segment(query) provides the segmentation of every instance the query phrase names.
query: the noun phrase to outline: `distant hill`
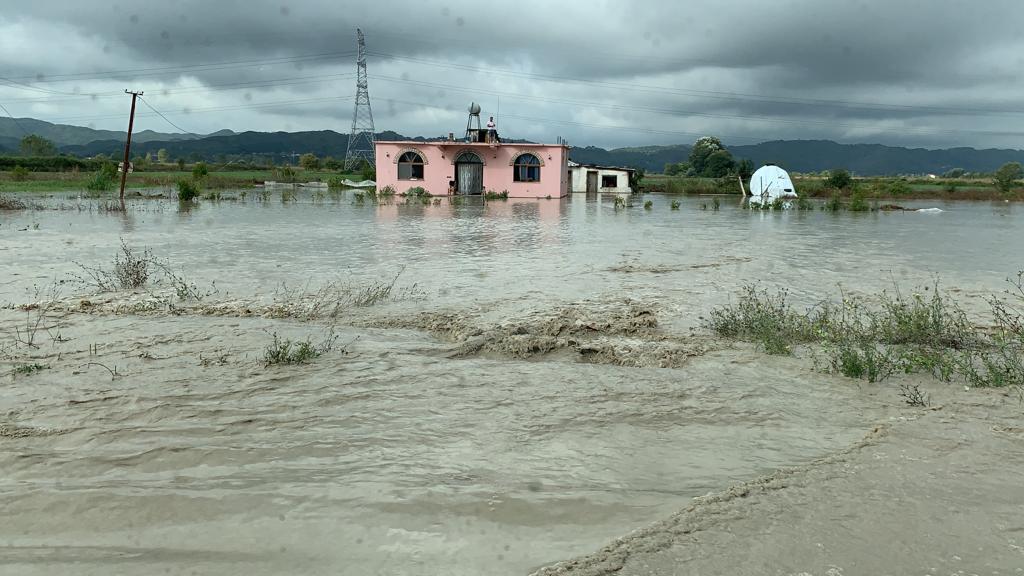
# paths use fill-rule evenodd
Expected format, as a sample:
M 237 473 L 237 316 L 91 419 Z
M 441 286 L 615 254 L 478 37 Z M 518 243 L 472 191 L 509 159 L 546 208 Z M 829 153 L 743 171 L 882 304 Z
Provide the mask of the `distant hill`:
M 1014 161 L 1024 163 L 1024 150 L 957 148 L 935 150 L 886 146 L 878 144 L 843 144 L 822 140 L 801 140 L 797 141 L 772 141 L 754 145 L 729 147 L 735 156 L 750 159 L 758 166 L 767 163 L 775 163 L 789 170 L 804 172 L 818 171 L 841 167 L 859 175 L 940 174 L 954 168 L 962 168 L 970 172 L 993 172 L 1005 163 Z
M 7 138 L 13 138 L 19 141 L 27 133 L 36 134 L 53 142 L 58 146 L 75 145 L 81 145 L 100 140 L 119 140 L 123 143 L 125 132 L 101 130 L 78 126 L 51 123 L 30 118 L 20 118 L 16 120 L 6 117 L 0 117 L 0 139 Z M 163 141 L 190 140 L 203 137 L 199 135 L 173 133 L 162 133 L 149 130 L 143 130 L 133 134 L 133 142 L 141 143 L 158 140 Z M 0 146 L 3 146 L 3 140 L 0 140 Z
M 756 166 L 773 163 L 795 172 L 817 172 L 834 168 L 845 168 L 858 175 L 940 174 L 954 168 L 962 168 L 969 172 L 993 172 L 1006 162 L 1014 161 L 1024 163 L 1024 150 L 958 148 L 934 150 L 885 146 L 878 144 L 843 144 L 822 140 L 792 140 L 788 141 L 773 141 L 752 145 L 727 146 L 736 158 L 749 158 Z M 675 145 L 606 150 L 590 147 L 573 149 L 569 155 L 577 162 L 640 167 L 652 172 L 661 172 L 666 163 L 686 161 L 690 152 L 690 145 Z
M 665 164 L 685 161 L 690 154 L 691 146 L 687 145 L 673 145 L 669 146 L 655 146 L 614 149 L 610 150 L 594 147 L 573 148 L 569 153 L 572 160 L 580 163 L 610 166 L 638 167 L 650 172 L 661 172 Z
M 878 144 L 842 144 L 825 140 L 787 140 L 729 147 L 735 157 L 750 159 L 757 166 L 771 162 L 795 172 L 815 172 L 843 167 L 857 175 L 938 174 L 954 168 L 962 168 L 969 172 L 993 172 L 1004 163 L 1012 161 L 1024 162 L 1024 150 L 956 148 L 935 150 L 886 146 Z M 205 136 L 171 134 L 143 131 L 133 135 L 133 155 L 155 154 L 159 149 L 166 149 L 172 158 L 217 160 L 256 156 L 275 162 L 293 162 L 298 155 L 305 153 L 344 158 L 349 136 L 329 130 L 298 132 L 269 132 L 221 130 Z M 24 129 L 54 141 L 62 153 L 86 157 L 102 153 L 117 157 L 123 152 L 124 133 L 49 123 L 29 118 L 18 119 L 21 129 L 9 118 L 0 118 L 0 152 L 16 152 Z M 650 172 L 661 172 L 666 164 L 686 161 L 692 148 L 686 144 L 673 145 L 620 148 L 608 150 L 590 146 L 571 149 L 570 156 L 576 162 L 642 168 Z M 429 141 L 439 138 L 408 137 L 389 131 L 377 134 L 377 139 Z
M 154 153 L 165 148 L 171 158 L 200 159 L 212 159 L 219 156 L 239 156 L 256 155 L 278 159 L 288 158 L 305 153 L 312 153 L 318 156 L 332 156 L 339 159 L 345 156 L 349 136 L 328 130 L 300 132 L 260 132 L 250 131 L 238 133 L 231 132 L 221 135 L 213 135 L 200 139 L 176 141 L 149 141 L 136 144 L 133 137 L 132 156 Z M 81 156 L 92 156 L 100 154 L 116 155 L 123 152 L 124 140 L 99 140 L 87 144 L 61 147 L 60 152 Z M 384 132 L 377 134 L 377 139 L 394 140 L 411 140 L 426 141 L 423 137 L 409 138 L 393 132 Z

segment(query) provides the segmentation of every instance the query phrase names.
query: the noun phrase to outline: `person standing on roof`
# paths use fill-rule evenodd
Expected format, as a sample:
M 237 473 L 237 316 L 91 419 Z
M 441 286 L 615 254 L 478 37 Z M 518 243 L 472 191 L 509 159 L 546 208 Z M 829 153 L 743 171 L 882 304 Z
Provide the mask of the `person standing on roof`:
M 486 125 L 487 129 L 488 142 L 492 143 L 496 141 L 496 124 L 492 115 Z

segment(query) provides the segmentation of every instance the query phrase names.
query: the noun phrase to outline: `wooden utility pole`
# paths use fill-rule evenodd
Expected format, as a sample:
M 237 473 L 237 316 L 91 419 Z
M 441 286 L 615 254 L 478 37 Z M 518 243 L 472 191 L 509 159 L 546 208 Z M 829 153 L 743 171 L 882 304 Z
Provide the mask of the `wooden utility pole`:
M 130 149 L 136 103 L 136 99 L 144 93 L 140 91 L 136 92 L 125 90 L 125 94 L 132 94 L 132 100 L 130 116 L 125 147 L 124 159 L 122 167 L 122 171 L 119 198 L 123 205 L 127 173 L 129 172 L 130 160 Z

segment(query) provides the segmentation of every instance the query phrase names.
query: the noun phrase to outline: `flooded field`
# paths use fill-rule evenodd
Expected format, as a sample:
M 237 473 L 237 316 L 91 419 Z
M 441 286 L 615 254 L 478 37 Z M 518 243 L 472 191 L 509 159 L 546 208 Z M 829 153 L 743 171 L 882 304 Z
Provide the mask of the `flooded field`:
M 651 197 L 654 206 L 615 209 L 611 198 L 423 204 L 355 202 L 351 193 L 262 202 L 250 196 L 182 210 L 175 201 L 133 200 L 125 213 L 105 213 L 83 199 L 50 198 L 41 209 L 0 213 L 0 470 L 0 572 L 14 574 L 526 574 L 562 560 L 594 552 L 616 538 L 669 517 L 698 498 L 791 467 L 810 466 L 871 437 L 881 423 L 907 420 L 891 385 L 868 385 L 815 370 L 807 357 L 768 357 L 747 345 L 721 340 L 700 326 L 708 311 L 733 299 L 746 282 L 786 288 L 801 305 L 838 295 L 941 284 L 972 314 L 1018 270 L 1024 212 L 1015 204 L 921 202 L 941 213 L 749 212 L 731 204 L 701 210 L 707 199 L 687 199 L 674 211 L 666 197 Z M 109 268 L 122 244 L 146 249 L 175 275 L 157 275 L 145 288 L 98 294 L 85 268 Z M 267 366 L 264 357 L 275 337 L 335 344 L 309 363 Z M 580 574 L 606 573 L 598 561 Z

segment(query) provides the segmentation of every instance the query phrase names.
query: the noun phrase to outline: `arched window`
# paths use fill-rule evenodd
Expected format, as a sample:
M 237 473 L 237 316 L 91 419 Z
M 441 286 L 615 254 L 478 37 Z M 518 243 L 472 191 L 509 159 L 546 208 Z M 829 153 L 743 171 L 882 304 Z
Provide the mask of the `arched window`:
M 398 176 L 399 180 L 422 180 L 424 177 L 424 162 L 421 156 L 415 152 L 409 151 L 400 156 L 398 162 Z
M 526 153 L 517 157 L 514 163 L 514 181 L 519 182 L 539 182 L 541 162 L 537 157 L 532 154 Z

